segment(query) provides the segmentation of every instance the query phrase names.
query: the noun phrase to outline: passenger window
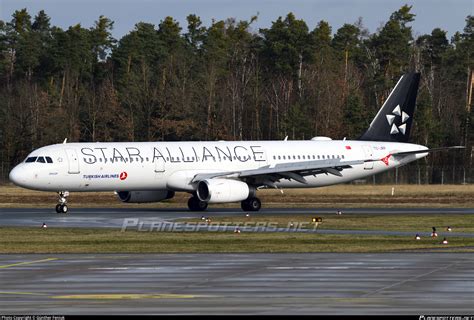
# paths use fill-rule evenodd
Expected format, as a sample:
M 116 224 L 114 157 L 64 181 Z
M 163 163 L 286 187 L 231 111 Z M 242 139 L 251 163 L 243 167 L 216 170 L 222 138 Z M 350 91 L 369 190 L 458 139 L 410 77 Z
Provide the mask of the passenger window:
M 320 155 L 319 156 L 318 154 L 317 159 L 320 159 Z
M 344 155 L 342 155 L 342 159 L 344 159 Z
M 298 155 L 298 159 L 300 159 L 300 155 Z
M 45 163 L 45 161 L 44 157 L 38 157 L 36 161 L 36 162 L 41 163 Z

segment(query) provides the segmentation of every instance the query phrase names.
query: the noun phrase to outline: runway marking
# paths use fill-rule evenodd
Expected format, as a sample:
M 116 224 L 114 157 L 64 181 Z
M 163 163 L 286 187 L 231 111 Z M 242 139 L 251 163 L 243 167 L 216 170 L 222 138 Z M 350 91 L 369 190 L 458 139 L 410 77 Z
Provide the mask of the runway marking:
M 53 296 L 50 298 L 57 299 L 76 299 L 107 300 L 133 299 L 189 299 L 198 297 L 202 296 L 179 294 L 81 294 L 77 295 L 67 295 Z
M 318 270 L 322 269 L 327 270 L 346 270 L 351 268 L 349 267 L 342 267 L 335 266 L 337 267 L 267 267 L 267 269 L 278 270 Z
M 133 270 L 161 270 L 164 268 L 160 267 L 97 267 L 95 268 L 87 268 L 90 270 Z
M 12 264 L 4 265 L 0 265 L 0 269 L 8 268 L 18 266 L 33 264 L 38 263 L 51 261 L 58 260 L 58 258 L 46 258 L 48 259 L 37 260 L 35 261 L 23 262 Z
M 26 292 L 4 292 L 0 291 L 0 296 L 1 294 L 10 295 L 36 295 L 41 296 L 48 295 L 43 293 Z
M 369 297 L 383 291 L 397 286 L 402 285 L 408 282 L 413 281 L 426 276 L 434 273 L 437 272 L 448 269 L 451 267 L 461 263 L 461 262 L 458 261 L 442 267 L 436 268 L 428 272 L 414 276 L 404 280 L 398 281 L 390 285 L 385 286 L 375 290 L 362 295 L 361 297 Z

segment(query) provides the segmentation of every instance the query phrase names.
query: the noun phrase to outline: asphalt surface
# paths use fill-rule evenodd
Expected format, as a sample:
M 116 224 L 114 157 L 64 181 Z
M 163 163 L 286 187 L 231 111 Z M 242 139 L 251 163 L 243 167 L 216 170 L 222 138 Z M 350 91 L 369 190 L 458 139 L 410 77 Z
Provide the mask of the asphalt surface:
M 467 253 L 416 253 L 359 254 L 338 253 L 276 254 L 170 254 L 136 255 L 126 254 L 80 255 L 74 254 L 52 255 L 0 255 L 0 314 L 385 314 L 465 314 L 474 315 L 474 255 Z M 17 209 L 0 209 L 0 226 L 40 226 L 44 221 L 51 227 L 95 227 L 122 228 L 125 219 L 137 219 L 146 223 L 160 223 L 175 224 L 174 219 L 227 216 L 246 216 L 239 209 L 211 209 L 203 213 L 195 213 L 182 209 L 83 209 L 75 208 L 66 215 L 56 213 L 50 209 Z M 344 209 L 343 214 L 474 214 L 474 209 Z M 315 208 L 311 209 L 265 209 L 250 215 L 335 214 L 335 210 Z M 395 232 L 371 230 L 317 230 L 303 232 L 358 234 L 388 234 L 413 236 L 412 232 Z M 470 234 L 450 233 L 450 236 L 474 236 Z
M 38 227 L 45 223 L 49 227 L 75 227 L 98 228 L 122 228 L 127 225 L 128 230 L 137 229 L 140 222 L 146 228 L 156 224 L 168 225 L 163 229 L 171 230 L 175 227 L 179 230 L 186 230 L 181 223 L 173 222 L 177 219 L 201 218 L 203 215 L 207 217 L 241 216 L 244 221 L 245 213 L 239 209 L 213 209 L 203 212 L 191 212 L 186 209 L 161 209 L 139 208 L 74 208 L 67 214 L 58 214 L 52 209 L 22 208 L 0 208 L 0 226 L 23 226 Z M 394 214 L 415 214 L 419 215 L 428 214 L 474 214 L 474 208 L 392 208 L 388 209 L 358 208 L 356 209 L 343 209 L 343 215 L 362 215 L 371 214 L 375 215 Z M 243 231 L 276 232 L 296 232 L 330 234 L 383 235 L 394 236 L 414 236 L 414 232 L 375 230 L 350 230 L 306 229 L 266 228 L 261 227 L 257 228 L 250 226 L 239 228 Z M 316 216 L 320 214 L 335 214 L 336 210 L 324 208 L 301 209 L 295 208 L 274 209 L 270 208 L 249 214 L 261 216 L 310 214 Z M 438 229 L 438 236 L 463 237 L 474 237 L 474 233 L 466 233 L 446 232 Z M 210 225 L 209 230 L 201 226 L 200 231 L 235 231 L 235 226 L 222 226 L 218 228 Z M 419 230 L 420 236 L 430 236 L 430 230 Z M 135 221 L 138 226 L 133 226 Z
M 318 253 L 314 254 L 205 254 L 109 255 L 0 255 L 0 314 L 384 314 L 402 314 L 447 315 L 474 314 L 474 258 L 473 254 L 449 253 L 343 254 Z

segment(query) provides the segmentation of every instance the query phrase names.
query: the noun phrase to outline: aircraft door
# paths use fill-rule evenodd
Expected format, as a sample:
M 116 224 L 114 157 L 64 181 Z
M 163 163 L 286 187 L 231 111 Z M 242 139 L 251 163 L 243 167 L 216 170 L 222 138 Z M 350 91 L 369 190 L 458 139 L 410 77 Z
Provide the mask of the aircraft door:
M 68 173 L 71 174 L 76 174 L 80 173 L 79 162 L 79 161 L 76 150 L 75 149 L 71 149 L 67 148 L 66 151 L 68 162 Z
M 373 158 L 373 154 L 372 147 L 367 145 L 365 145 L 363 146 L 364 154 L 366 159 L 371 159 Z M 372 170 L 373 168 L 373 162 L 365 162 L 364 165 L 364 169 L 367 170 Z

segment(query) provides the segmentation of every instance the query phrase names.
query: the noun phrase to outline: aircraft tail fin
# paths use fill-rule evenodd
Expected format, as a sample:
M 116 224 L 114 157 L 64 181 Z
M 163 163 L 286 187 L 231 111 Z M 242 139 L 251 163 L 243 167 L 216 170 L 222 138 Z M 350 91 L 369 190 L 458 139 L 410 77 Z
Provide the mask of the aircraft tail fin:
M 371 123 L 369 127 L 358 140 L 373 141 L 407 142 L 409 137 L 412 123 L 420 77 L 420 73 L 411 72 L 403 75 L 400 79 L 379 111 Z

